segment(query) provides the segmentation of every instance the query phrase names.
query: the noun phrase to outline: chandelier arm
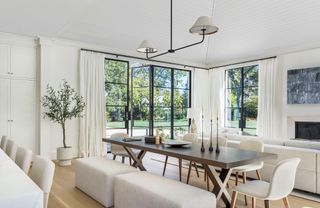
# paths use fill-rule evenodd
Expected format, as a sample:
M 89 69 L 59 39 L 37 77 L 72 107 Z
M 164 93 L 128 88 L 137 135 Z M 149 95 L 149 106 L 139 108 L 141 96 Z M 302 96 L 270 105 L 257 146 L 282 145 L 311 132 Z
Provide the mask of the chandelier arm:
M 167 51 L 150 57 L 147 57 L 147 59 L 150 59 L 164 55 L 170 53 Z
M 188 45 L 175 49 L 173 50 L 176 51 L 187 48 L 193 46 L 203 43 L 205 39 L 205 36 L 203 32 L 202 39 L 202 40 L 198 42 Z

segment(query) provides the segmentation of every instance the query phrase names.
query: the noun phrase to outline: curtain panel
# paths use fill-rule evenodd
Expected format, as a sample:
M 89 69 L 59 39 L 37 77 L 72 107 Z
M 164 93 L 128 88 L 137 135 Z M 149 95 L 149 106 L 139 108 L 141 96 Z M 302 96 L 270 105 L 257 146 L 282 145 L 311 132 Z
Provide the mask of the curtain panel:
M 105 57 L 103 54 L 85 51 L 80 51 L 80 93 L 83 97 L 85 101 L 86 105 L 84 112 L 84 116 L 80 120 L 80 124 L 79 153 L 83 156 L 96 156 L 105 155 L 102 140 L 103 137 L 105 137 L 105 92 L 104 81 L 105 77 L 104 68 L 104 63 Z
M 259 62 L 259 78 L 258 101 L 257 135 L 263 138 L 270 139 L 274 139 L 276 132 L 277 117 L 276 106 L 276 91 L 277 93 L 276 84 L 277 78 L 276 63 L 276 59 L 270 59 L 264 60 Z

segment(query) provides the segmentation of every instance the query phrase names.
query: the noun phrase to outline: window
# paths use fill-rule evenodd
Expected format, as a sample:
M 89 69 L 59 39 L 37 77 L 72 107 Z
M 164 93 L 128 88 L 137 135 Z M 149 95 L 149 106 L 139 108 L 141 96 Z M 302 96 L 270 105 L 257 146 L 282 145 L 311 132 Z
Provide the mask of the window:
M 239 128 L 246 134 L 252 135 L 256 135 L 257 114 L 258 100 L 258 65 L 250 66 L 226 70 L 226 76 L 225 109 L 225 127 L 232 128 Z
M 129 63 L 125 61 L 106 59 L 105 65 L 106 79 L 106 106 L 107 128 L 107 135 L 120 131 L 127 132 L 133 136 L 137 136 L 155 133 L 155 129 L 158 129 L 167 135 L 168 138 L 173 138 L 184 134 L 188 131 L 189 121 L 187 118 L 187 110 L 190 106 L 191 100 L 191 72 L 188 71 L 153 65 L 148 66 L 135 63 Z M 129 64 L 133 65 L 129 70 Z

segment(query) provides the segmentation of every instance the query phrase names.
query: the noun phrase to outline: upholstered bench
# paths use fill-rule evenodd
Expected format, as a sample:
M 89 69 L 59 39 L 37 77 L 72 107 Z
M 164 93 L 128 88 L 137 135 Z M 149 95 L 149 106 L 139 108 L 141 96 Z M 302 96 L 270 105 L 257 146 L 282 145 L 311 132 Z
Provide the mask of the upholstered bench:
M 106 207 L 110 207 L 113 206 L 114 196 L 114 178 L 116 175 L 139 171 L 137 169 L 119 162 L 111 160 L 101 157 L 90 157 L 86 158 L 77 159 L 75 165 L 75 184 L 77 188 L 78 188 L 99 202 Z
M 176 181 L 160 176 L 155 175 L 147 172 L 137 172 L 133 173 L 123 174 L 115 177 L 115 208 L 200 208 L 216 208 L 216 199 L 214 194 L 210 192 Z

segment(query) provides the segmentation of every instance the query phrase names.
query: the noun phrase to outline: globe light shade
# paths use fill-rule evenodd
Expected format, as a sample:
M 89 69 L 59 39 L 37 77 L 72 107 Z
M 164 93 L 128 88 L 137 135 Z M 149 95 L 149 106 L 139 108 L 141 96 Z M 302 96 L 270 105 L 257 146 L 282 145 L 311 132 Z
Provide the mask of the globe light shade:
M 204 35 L 208 35 L 216 33 L 219 29 L 218 27 L 214 25 L 212 20 L 210 17 L 206 16 L 200 16 L 194 24 L 190 29 L 189 32 L 193 34 L 203 35 L 203 31 L 204 33 Z
M 156 53 L 157 51 L 157 50 L 149 40 L 143 40 L 142 42 L 137 49 L 138 52 L 145 53 Z

